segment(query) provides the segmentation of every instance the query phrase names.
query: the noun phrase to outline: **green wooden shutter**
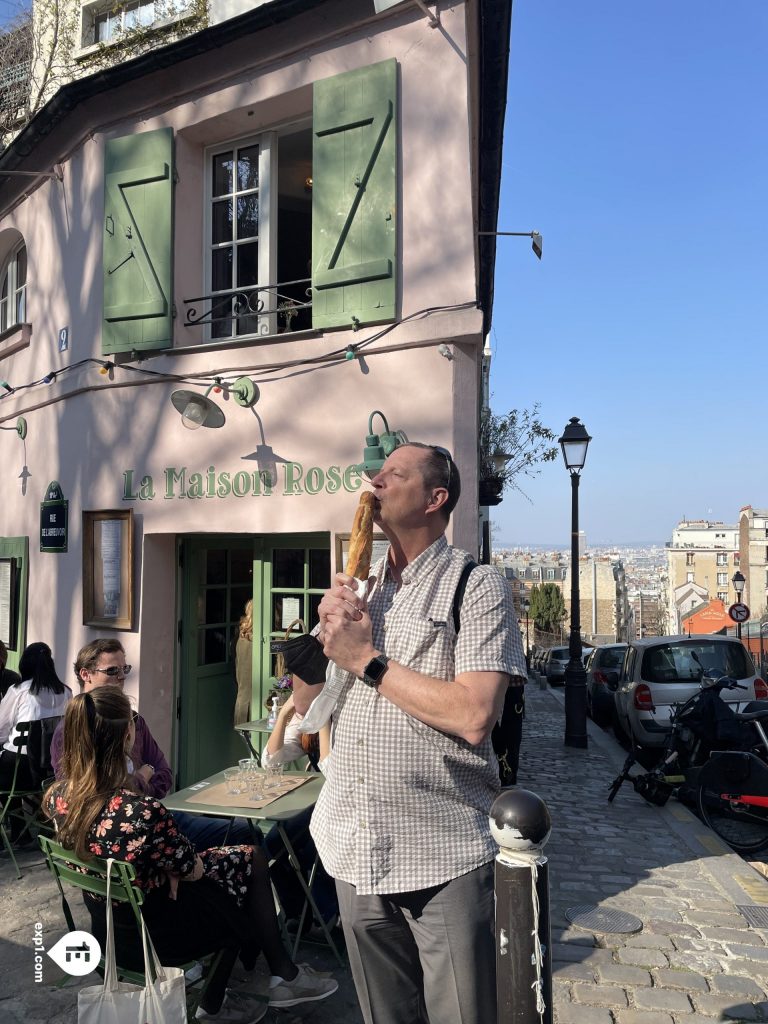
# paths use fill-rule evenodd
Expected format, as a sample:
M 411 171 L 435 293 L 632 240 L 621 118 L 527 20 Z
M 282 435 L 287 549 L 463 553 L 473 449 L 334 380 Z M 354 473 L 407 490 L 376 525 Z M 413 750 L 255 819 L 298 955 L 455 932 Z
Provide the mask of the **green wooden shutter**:
M 397 228 L 397 61 L 392 59 L 314 83 L 313 124 L 313 210 L 312 245 L 313 327 L 325 328 L 382 322 L 395 319 Z
M 173 133 L 169 128 L 122 137 L 107 142 L 105 154 L 105 212 L 103 242 L 103 283 L 104 304 L 102 332 L 102 352 L 107 353 L 166 348 L 172 343 L 172 271 Z

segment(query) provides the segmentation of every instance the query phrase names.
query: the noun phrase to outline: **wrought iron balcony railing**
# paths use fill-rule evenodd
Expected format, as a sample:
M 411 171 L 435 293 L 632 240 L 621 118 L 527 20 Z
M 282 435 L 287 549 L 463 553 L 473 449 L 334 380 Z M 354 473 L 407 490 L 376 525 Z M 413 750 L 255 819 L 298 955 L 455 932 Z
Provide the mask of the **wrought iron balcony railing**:
M 211 339 L 218 340 L 256 335 L 262 336 L 294 332 L 311 328 L 311 279 L 307 278 L 276 284 L 240 288 L 183 300 L 186 310 L 184 326 L 190 327 L 201 326 L 210 332 Z

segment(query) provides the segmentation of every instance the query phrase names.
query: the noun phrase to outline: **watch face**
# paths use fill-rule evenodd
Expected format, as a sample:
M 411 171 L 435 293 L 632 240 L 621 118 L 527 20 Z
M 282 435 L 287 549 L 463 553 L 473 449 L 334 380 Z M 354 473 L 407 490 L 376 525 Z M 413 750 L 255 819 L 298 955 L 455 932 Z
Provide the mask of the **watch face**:
M 364 677 L 365 681 L 371 684 L 378 683 L 386 670 L 389 659 L 382 657 L 376 657 L 370 661 L 366 667 Z

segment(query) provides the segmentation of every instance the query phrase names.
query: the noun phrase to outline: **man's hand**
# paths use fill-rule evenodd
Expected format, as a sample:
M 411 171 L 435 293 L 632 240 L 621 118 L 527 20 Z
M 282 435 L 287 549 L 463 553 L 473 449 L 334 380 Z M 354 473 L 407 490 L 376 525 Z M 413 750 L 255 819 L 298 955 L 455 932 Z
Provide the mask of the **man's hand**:
M 336 575 L 334 585 L 326 593 L 318 607 L 322 631 L 324 653 L 340 668 L 360 676 L 368 663 L 377 653 L 372 643 L 372 626 L 365 599 L 359 597 L 352 588 L 352 578 L 342 573 Z

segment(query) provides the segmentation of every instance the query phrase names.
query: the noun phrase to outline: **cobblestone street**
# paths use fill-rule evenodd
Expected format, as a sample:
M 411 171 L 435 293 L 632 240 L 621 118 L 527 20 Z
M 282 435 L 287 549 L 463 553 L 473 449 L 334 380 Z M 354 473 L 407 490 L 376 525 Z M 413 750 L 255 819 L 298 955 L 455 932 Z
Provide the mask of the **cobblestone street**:
M 715 1020 L 751 1021 L 768 1019 L 768 932 L 751 927 L 737 908 L 751 903 L 768 907 L 768 882 L 725 846 L 685 808 L 672 801 L 663 808 L 651 807 L 626 783 L 611 806 L 606 800 L 608 784 L 617 773 L 625 754 L 612 738 L 589 723 L 590 745 L 587 751 L 563 747 L 563 691 L 540 690 L 534 682 L 527 687 L 528 714 L 518 783 L 537 792 L 547 802 L 553 821 L 553 835 L 546 849 L 550 862 L 556 1024 L 701 1024 Z M 584 904 L 598 904 L 627 911 L 643 920 L 643 930 L 635 935 L 595 934 L 568 925 L 565 910 Z

